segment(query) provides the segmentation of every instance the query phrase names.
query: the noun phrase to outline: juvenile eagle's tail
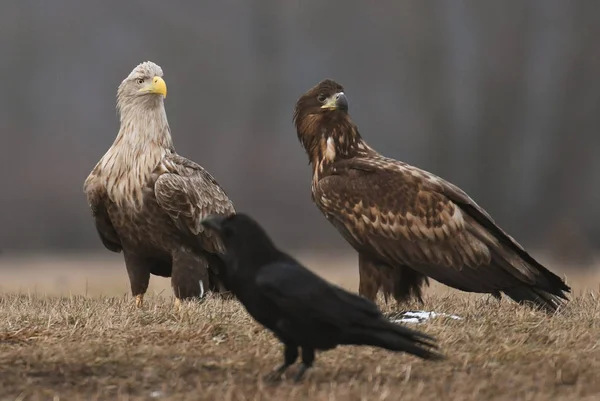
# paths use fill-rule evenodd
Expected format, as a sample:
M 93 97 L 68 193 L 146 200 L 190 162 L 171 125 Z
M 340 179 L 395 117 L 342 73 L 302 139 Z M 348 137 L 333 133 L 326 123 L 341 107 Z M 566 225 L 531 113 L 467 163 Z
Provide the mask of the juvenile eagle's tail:
M 558 310 L 561 306 L 565 304 L 565 297 L 562 295 L 557 295 L 532 286 L 521 286 L 502 291 L 506 294 L 506 295 L 515 301 L 522 304 L 531 304 L 534 306 L 539 308 L 547 313 L 552 314 Z

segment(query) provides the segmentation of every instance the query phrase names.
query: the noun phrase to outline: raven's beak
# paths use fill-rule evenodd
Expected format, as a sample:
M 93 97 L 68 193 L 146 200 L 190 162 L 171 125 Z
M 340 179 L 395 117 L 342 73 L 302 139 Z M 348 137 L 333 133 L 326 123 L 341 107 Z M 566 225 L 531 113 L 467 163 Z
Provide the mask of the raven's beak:
M 222 229 L 222 225 L 224 220 L 225 220 L 226 216 L 218 215 L 210 215 L 201 221 L 202 225 L 215 231 L 218 233 L 220 233 Z
M 321 108 L 332 110 L 337 110 L 348 111 L 348 101 L 344 93 L 345 92 L 338 92 L 327 99 Z

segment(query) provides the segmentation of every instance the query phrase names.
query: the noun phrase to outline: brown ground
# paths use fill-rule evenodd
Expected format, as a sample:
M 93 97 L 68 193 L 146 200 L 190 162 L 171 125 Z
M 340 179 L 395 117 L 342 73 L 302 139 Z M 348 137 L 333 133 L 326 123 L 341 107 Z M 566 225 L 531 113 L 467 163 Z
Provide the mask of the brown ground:
M 552 318 L 506 300 L 499 303 L 486 296 L 464 294 L 436 284 L 430 289 L 424 306 L 406 305 L 402 307 L 457 314 L 464 320 L 437 318 L 416 327 L 435 336 L 448 359 L 442 362 L 424 362 L 414 357 L 368 347 L 343 347 L 317 355 L 315 367 L 298 387 L 289 381 L 275 386 L 264 384 L 261 377 L 281 362 L 281 347 L 272 335 L 253 322 L 239 303 L 211 298 L 202 303 L 186 303 L 181 311 L 174 310 L 168 280 L 153 278 L 146 306 L 141 310 L 133 309 L 124 268 L 119 257 L 74 257 L 70 259 L 41 256 L 36 259 L 4 258 L 0 265 L 0 400 L 341 400 L 600 400 L 600 304 L 597 291 L 600 278 L 591 274 L 566 277 L 575 290 L 574 299 L 565 310 Z M 356 289 L 356 263 L 354 258 L 299 258 L 310 267 L 329 266 L 317 271 L 328 279 L 350 289 Z M 381 305 L 388 311 L 398 307 Z

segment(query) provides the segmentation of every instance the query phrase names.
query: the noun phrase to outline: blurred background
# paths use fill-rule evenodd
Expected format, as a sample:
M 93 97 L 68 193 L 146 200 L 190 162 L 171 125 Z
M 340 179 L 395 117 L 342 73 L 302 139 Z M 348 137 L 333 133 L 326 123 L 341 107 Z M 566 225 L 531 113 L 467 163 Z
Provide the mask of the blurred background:
M 232 0 L 193 2 L 138 1 L 8 0 L 1 11 L 0 69 L 5 90 L 0 100 L 2 183 L 0 187 L 0 269 L 28 265 L 23 258 L 34 258 L 42 269 L 51 256 L 61 266 L 61 257 L 70 257 L 75 269 L 85 269 L 94 254 L 111 261 L 126 278 L 122 258 L 102 248 L 81 188 L 85 178 L 113 141 L 118 130 L 115 100 L 117 86 L 140 61 L 151 60 L 162 66 L 169 91 L 166 107 L 177 151 L 207 168 L 232 198 L 237 209 L 256 216 L 282 247 L 293 253 L 349 255 L 347 271 L 356 276 L 355 257 L 350 248 L 310 201 L 310 169 L 292 124 L 292 111 L 298 96 L 326 77 L 344 84 L 352 116 L 368 143 L 385 155 L 402 160 L 442 176 L 463 188 L 521 243 L 551 261 L 553 271 L 593 267 L 600 240 L 600 159 L 597 155 L 600 144 L 600 3 L 581 0 L 433 1 L 285 0 Z

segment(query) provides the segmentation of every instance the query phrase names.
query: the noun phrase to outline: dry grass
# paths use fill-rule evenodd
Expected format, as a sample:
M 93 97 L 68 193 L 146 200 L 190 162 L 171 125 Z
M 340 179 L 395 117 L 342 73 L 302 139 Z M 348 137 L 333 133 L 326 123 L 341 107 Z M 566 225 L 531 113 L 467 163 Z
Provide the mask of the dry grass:
M 578 293 L 567 308 L 553 318 L 507 301 L 498 302 L 486 296 L 466 294 L 439 288 L 430 291 L 424 306 L 406 305 L 402 308 L 432 310 L 460 315 L 464 320 L 437 318 L 417 327 L 437 337 L 447 360 L 442 362 L 425 362 L 410 356 L 373 348 L 348 346 L 318 354 L 315 366 L 298 387 L 289 381 L 275 386 L 264 384 L 261 378 L 282 360 L 281 347 L 273 336 L 253 322 L 238 302 L 210 298 L 200 303 L 185 303 L 181 312 L 174 309 L 170 292 L 150 296 L 143 310 L 136 310 L 130 297 L 97 294 L 62 296 L 37 293 L 16 293 L 5 285 L 0 300 L 0 400 L 88 400 L 92 399 L 113 400 L 407 400 L 561 400 L 598 399 L 600 392 L 600 304 L 593 292 Z M 126 277 L 119 274 L 113 285 L 126 288 Z M 115 278 L 116 272 L 103 271 L 102 276 Z M 341 273 L 322 274 L 331 279 Z

